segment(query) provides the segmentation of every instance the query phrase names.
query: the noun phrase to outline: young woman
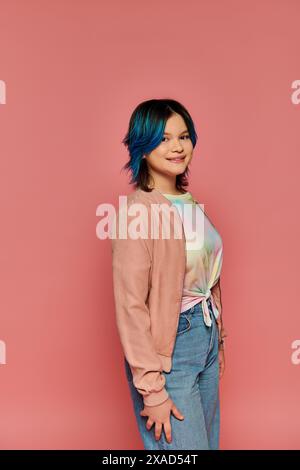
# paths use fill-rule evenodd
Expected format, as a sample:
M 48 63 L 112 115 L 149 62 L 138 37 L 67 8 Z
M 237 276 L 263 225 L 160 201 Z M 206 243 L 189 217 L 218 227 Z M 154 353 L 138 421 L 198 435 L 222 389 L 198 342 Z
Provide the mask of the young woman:
M 131 116 L 128 132 L 123 142 L 128 148 L 130 158 L 124 168 L 131 172 L 131 182 L 135 187 L 134 192 L 127 196 L 126 204 L 116 212 L 116 226 L 120 231 L 126 227 L 126 235 L 112 238 L 113 279 L 116 319 L 124 354 L 124 365 L 138 427 L 145 449 L 182 450 L 218 449 L 220 420 L 219 381 L 224 371 L 225 364 L 223 339 L 226 335 L 222 320 L 220 277 L 223 255 L 223 247 L 221 237 L 191 192 L 184 190 L 188 184 L 187 177 L 197 137 L 191 116 L 183 105 L 172 99 L 154 99 L 140 103 Z M 161 234 L 165 221 L 161 223 L 160 214 L 165 216 L 167 210 L 174 215 L 169 220 L 171 231 L 166 238 Z M 203 224 L 196 224 L 196 244 L 191 223 L 199 214 Z M 137 226 L 137 213 L 142 236 L 132 235 Z M 153 236 L 153 227 L 159 230 Z M 177 236 L 179 227 L 182 236 Z

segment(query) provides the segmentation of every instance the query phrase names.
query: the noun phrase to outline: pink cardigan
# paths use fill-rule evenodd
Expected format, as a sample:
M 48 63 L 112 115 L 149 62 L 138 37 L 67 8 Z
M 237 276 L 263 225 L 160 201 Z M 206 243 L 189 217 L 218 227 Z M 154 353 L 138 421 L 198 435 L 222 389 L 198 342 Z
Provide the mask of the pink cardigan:
M 170 216 L 171 237 L 165 238 L 161 237 L 162 217 L 159 218 L 159 234 L 158 238 L 151 237 L 151 219 L 153 221 L 153 204 L 165 206 L 155 206 L 169 210 L 172 202 L 155 189 L 147 192 L 137 188 L 133 193 L 127 195 L 127 207 L 117 209 L 115 221 L 118 229 L 120 219 L 123 229 L 125 219 L 128 227 L 138 216 L 140 212 L 135 215 L 131 215 L 128 210 L 135 203 L 142 204 L 144 212 L 142 219 L 142 225 L 149 237 L 134 239 L 127 234 L 127 238 L 122 238 L 115 232 L 116 238 L 112 238 L 112 253 L 113 285 L 115 305 L 116 322 L 124 354 L 130 366 L 134 385 L 143 398 L 144 405 L 154 406 L 163 403 L 169 396 L 165 386 L 165 378 L 161 371 L 169 372 L 172 367 L 172 355 L 175 343 L 179 318 L 186 265 L 185 240 L 182 222 L 178 213 L 174 210 L 174 219 Z M 177 238 L 173 234 L 179 229 L 181 237 Z

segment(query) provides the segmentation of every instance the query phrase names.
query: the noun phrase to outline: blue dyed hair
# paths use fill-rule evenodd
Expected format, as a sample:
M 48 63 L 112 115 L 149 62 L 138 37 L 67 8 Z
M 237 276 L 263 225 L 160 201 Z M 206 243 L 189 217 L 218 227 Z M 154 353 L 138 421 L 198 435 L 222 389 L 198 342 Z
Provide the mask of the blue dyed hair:
M 166 123 L 169 118 L 175 113 L 181 115 L 187 127 L 193 147 L 196 147 L 197 136 L 192 118 L 185 107 L 177 101 L 170 99 L 152 99 L 141 103 L 136 107 L 131 116 L 127 133 L 122 142 L 127 148 L 129 153 L 129 160 L 122 169 L 128 170 L 131 174 L 130 183 L 146 191 L 151 191 L 148 186 L 150 177 L 146 160 L 143 156 L 149 153 L 159 145 L 162 141 Z M 189 173 L 189 168 L 187 167 L 184 173 L 176 176 L 176 186 L 179 191 L 188 185 L 187 177 Z

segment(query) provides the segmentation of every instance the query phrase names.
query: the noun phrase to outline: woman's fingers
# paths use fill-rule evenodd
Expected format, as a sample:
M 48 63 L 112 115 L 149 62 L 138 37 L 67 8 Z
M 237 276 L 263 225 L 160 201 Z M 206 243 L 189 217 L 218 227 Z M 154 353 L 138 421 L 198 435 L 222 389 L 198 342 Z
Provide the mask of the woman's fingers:
M 150 430 L 154 423 L 154 421 L 149 418 L 147 421 L 146 426 L 147 430 Z
M 173 402 L 173 405 L 171 409 L 172 412 L 176 418 L 180 419 L 184 419 L 184 416 L 176 406 Z
M 160 439 L 161 435 L 162 427 L 162 423 L 158 422 L 156 422 L 155 425 L 155 439 L 158 440 Z
M 148 409 L 147 407 L 140 411 L 140 416 L 147 416 L 146 428 L 149 432 L 152 427 L 154 423 L 155 425 L 154 434 L 157 441 L 161 439 L 162 435 L 162 432 L 164 432 L 167 442 L 170 443 L 172 442 L 172 433 L 170 416 L 172 412 L 177 419 L 183 420 L 184 416 L 178 408 L 177 408 L 172 400 L 168 400 L 160 406 Z
M 170 443 L 172 442 L 171 433 L 171 424 L 169 419 L 168 421 L 164 423 L 164 431 L 167 442 Z

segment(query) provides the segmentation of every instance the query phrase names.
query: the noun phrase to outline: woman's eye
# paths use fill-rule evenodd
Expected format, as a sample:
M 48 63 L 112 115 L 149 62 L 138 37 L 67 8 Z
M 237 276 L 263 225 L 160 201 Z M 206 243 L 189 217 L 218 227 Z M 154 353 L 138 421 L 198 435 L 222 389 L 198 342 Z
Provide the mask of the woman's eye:
M 185 135 L 180 138 L 183 138 L 185 140 L 190 138 L 189 135 Z M 164 139 L 167 139 L 167 137 L 163 137 L 162 141 L 163 143 Z

